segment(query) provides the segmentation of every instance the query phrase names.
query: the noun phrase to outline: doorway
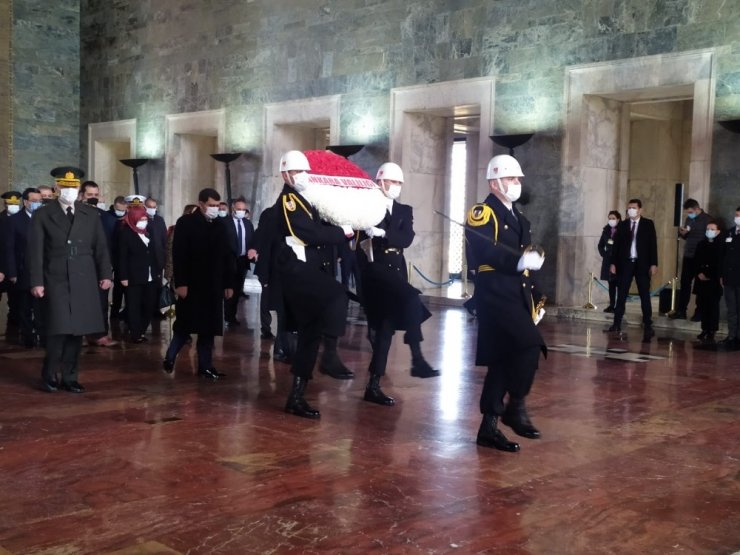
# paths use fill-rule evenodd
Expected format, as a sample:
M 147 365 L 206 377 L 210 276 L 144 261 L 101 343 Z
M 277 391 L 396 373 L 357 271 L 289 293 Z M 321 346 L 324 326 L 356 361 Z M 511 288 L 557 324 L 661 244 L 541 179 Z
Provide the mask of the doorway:
M 88 178 L 98 183 L 100 190 L 101 203 L 107 206 L 112 204 L 117 196 L 127 196 L 133 192 L 133 175 L 130 168 L 122 164 L 119 160 L 133 158 L 136 154 L 136 119 L 88 124 Z

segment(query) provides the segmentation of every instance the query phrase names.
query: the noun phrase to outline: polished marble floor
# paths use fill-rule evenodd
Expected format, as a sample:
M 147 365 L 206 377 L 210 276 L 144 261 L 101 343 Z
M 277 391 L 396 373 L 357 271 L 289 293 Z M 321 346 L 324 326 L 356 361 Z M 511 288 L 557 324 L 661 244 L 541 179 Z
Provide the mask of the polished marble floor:
M 318 374 L 306 397 L 322 411 L 321 421 L 304 420 L 281 412 L 290 381 L 287 367 L 268 358 L 270 343 L 243 325 L 217 342 L 217 368 L 229 375 L 219 383 L 205 383 L 194 376 L 194 352 L 184 350 L 173 377 L 158 369 L 168 336 L 166 321 L 148 344 L 84 350 L 81 377 L 87 394 L 46 393 L 36 390 L 41 353 L 0 342 L 0 554 L 273 553 L 410 553 L 601 554 L 732 553 L 740 550 L 740 353 L 696 351 L 691 336 L 666 331 L 646 347 L 637 328 L 622 340 L 605 337 L 599 329 L 571 322 L 545 321 L 541 328 L 553 350 L 541 367 L 529 403 L 532 418 L 544 434 L 540 441 L 521 439 L 522 451 L 513 455 L 475 446 L 479 417 L 477 405 L 484 370 L 472 366 L 475 325 L 461 309 L 445 308 L 425 324 L 425 353 L 444 374 L 436 380 L 410 378 L 408 350 L 397 337 L 384 389 L 398 399 L 395 408 L 380 407 L 361 401 L 370 353 L 358 315 L 340 344 L 345 362 L 359 373 L 356 380 L 343 383 Z M 255 326 L 256 299 L 248 300 L 242 319 Z

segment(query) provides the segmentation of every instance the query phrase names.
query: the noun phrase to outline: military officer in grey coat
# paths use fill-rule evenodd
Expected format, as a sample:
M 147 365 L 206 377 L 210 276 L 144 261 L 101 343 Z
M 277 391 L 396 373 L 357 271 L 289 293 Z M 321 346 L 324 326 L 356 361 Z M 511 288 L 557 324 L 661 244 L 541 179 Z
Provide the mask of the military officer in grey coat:
M 80 179 L 85 173 L 76 168 L 62 167 L 51 171 L 56 180 L 59 199 L 39 208 L 32 219 L 28 244 L 27 259 L 32 294 L 43 301 L 46 333 L 46 353 L 42 370 L 42 389 L 51 392 L 61 389 L 81 394 L 85 388 L 78 382 L 78 361 L 83 336 L 105 330 L 98 289 L 110 289 L 112 275 L 110 259 L 104 231 L 96 208 L 77 201 Z M 61 371 L 61 381 L 57 380 L 57 371 Z

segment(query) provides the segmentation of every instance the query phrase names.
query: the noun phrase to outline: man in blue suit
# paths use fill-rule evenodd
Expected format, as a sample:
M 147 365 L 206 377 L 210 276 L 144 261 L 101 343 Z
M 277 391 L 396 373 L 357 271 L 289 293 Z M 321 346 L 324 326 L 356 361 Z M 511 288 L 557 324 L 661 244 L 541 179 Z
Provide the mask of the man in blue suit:
M 248 252 L 253 248 L 254 230 L 252 222 L 246 218 L 247 211 L 247 203 L 245 199 L 240 197 L 233 201 L 231 207 L 231 217 L 224 218 L 229 247 L 237 262 L 233 279 L 232 287 L 235 294 L 229 299 L 224 299 L 224 318 L 229 328 L 240 325 L 237 315 L 238 303 L 243 291 L 244 281 L 249 267 Z
M 38 338 L 43 337 L 43 320 L 39 313 L 40 303 L 31 293 L 30 279 L 26 262 L 27 242 L 33 213 L 42 206 L 41 194 L 37 188 L 27 188 L 22 194 L 22 210 L 8 218 L 8 226 L 5 247 L 5 258 L 6 277 L 12 285 L 12 292 L 18 309 L 18 313 L 21 343 L 28 348 L 32 348 L 36 343 Z

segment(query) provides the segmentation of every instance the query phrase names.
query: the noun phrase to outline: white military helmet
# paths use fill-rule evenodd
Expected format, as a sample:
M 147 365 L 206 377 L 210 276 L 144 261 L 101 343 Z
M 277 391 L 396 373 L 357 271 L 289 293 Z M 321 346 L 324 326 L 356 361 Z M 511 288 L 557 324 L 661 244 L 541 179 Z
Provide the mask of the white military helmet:
M 303 171 L 310 171 L 311 169 L 307 158 L 302 151 L 292 150 L 283 154 L 280 160 L 280 166 L 279 171 L 281 172 L 294 170 Z
M 387 180 L 396 181 L 402 183 L 404 182 L 404 178 L 402 169 L 396 164 L 391 162 L 387 162 L 382 164 L 378 170 L 376 176 L 376 181 L 383 180 Z
M 507 177 L 525 177 L 517 160 L 512 156 L 504 154 L 495 156 L 489 161 L 487 168 L 487 174 L 486 178 L 489 180 Z

